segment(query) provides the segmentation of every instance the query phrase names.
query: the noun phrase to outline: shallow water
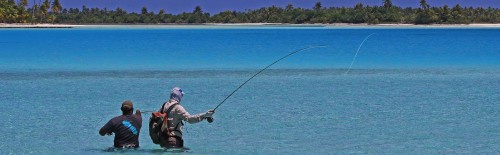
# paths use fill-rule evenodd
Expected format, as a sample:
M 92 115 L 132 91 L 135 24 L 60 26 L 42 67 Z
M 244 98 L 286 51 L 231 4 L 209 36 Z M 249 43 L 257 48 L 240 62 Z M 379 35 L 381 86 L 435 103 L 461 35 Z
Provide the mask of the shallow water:
M 300 53 L 287 59 L 261 74 L 240 89 L 217 110 L 214 123 L 186 124 L 185 143 L 190 149 L 187 154 L 498 154 L 500 150 L 500 94 L 500 69 L 498 40 L 499 29 L 352 29 L 306 28 L 304 29 L 161 29 L 103 30 L 85 29 L 63 30 L 0 30 L 0 41 L 14 43 L 2 47 L 0 62 L 0 77 L 1 133 L 0 154 L 84 154 L 107 153 L 106 149 L 112 145 L 113 136 L 100 137 L 97 130 L 109 119 L 120 114 L 119 107 L 122 100 L 131 99 L 139 109 L 149 111 L 158 109 L 167 98 L 171 87 L 180 85 L 187 94 L 183 99 L 183 105 L 192 114 L 203 112 L 214 107 L 243 82 L 257 72 L 259 68 L 292 51 L 305 46 L 328 43 L 329 47 Z M 164 152 L 149 139 L 147 128 L 148 114 L 143 114 L 143 126 L 140 136 L 141 149 L 117 153 L 143 154 L 155 154 Z M 377 33 L 363 45 L 353 68 L 348 74 L 344 74 L 359 44 L 369 33 Z M 48 46 L 57 41 L 66 41 L 60 44 Z M 178 39 L 169 40 L 170 36 Z

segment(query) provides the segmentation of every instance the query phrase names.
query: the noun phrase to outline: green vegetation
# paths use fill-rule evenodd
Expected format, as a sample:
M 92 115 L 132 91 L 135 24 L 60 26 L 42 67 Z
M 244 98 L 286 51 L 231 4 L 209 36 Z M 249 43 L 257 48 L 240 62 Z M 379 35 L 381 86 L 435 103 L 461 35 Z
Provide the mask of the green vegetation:
M 232 11 L 227 11 L 221 12 L 212 16 L 208 13 L 204 13 L 201 7 L 197 6 L 191 14 L 187 12 L 176 15 L 166 13 L 165 10 L 161 10 L 156 14 L 143 7 L 140 14 L 136 13 L 130 13 L 120 8 L 113 10 L 94 8 L 88 8 L 84 5 L 81 9 L 77 8 L 71 8 L 67 9 L 62 7 L 58 0 L 52 0 L 52 5 L 48 0 L 44 0 L 42 4 L 37 4 L 27 9 L 27 0 L 18 0 L 17 5 L 15 0 L 0 0 L 0 23 L 53 23 L 76 24 L 127 24 L 144 23 L 148 24 L 167 23 L 276 23 L 302 24 L 307 23 L 364 23 L 373 24 L 390 23 L 413 24 L 458 24 L 481 23 L 500 23 L 500 12 L 499 8 L 463 7 L 457 4 L 451 8 L 447 5 L 440 7 L 432 7 L 424 0 L 419 0 L 420 4 L 420 8 L 403 8 L 393 5 L 391 0 L 383 0 L 382 6 L 366 6 L 362 3 L 356 4 L 353 8 L 339 7 L 332 6 L 327 8 L 318 1 L 311 9 L 301 8 L 297 8 L 290 4 L 283 8 L 275 6 L 266 7 L 255 10 L 248 10 L 244 12 Z

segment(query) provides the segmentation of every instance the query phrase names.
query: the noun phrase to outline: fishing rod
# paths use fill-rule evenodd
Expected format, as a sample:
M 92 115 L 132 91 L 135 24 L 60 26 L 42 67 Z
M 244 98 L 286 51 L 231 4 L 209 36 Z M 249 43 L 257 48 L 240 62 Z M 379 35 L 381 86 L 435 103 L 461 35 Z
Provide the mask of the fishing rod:
M 244 85 L 254 78 L 256 76 L 273 65 L 282 60 L 288 57 L 301 51 L 303 51 L 309 49 L 321 47 L 327 47 L 324 45 L 320 45 L 316 46 L 312 46 L 300 49 L 290 53 L 289 54 L 284 56 L 262 69 L 247 80 L 231 93 L 220 103 L 211 111 L 214 111 L 220 106 L 230 97 Z M 364 43 L 366 41 L 373 35 L 376 33 L 372 33 L 365 37 L 361 44 L 359 45 L 354 57 L 348 69 L 345 74 L 347 74 L 350 70 L 360 50 L 360 49 Z M 213 118 L 211 117 L 206 119 L 209 123 L 213 122 Z
M 242 87 L 251 80 L 262 72 L 264 71 L 273 65 L 286 58 L 299 52 L 310 49 L 315 48 L 328 47 L 325 45 L 318 45 L 316 46 L 312 46 L 299 49 L 288 54 L 275 61 L 259 71 L 248 79 L 238 87 L 232 92 L 214 108 L 212 111 L 214 111 L 219 107 L 229 98 Z M 372 33 L 367 36 L 364 39 L 358 47 L 358 48 L 349 67 L 345 73 L 343 74 L 347 74 L 349 72 L 353 65 L 362 45 L 373 35 L 376 33 Z M 155 111 L 142 111 L 142 113 L 153 112 Z M 208 118 L 208 121 L 211 122 L 213 121 L 213 118 Z
M 328 47 L 324 45 L 316 45 L 318 46 L 313 46 L 307 47 L 300 49 L 299 49 L 288 54 L 275 61 L 269 65 L 262 69 L 247 80 L 238 87 L 223 100 L 212 110 L 214 111 L 220 106 L 230 97 L 236 92 L 243 86 L 259 74 L 267 69 L 278 62 L 290 56 L 302 51 L 314 48 L 324 47 Z
M 255 77 L 273 65 L 286 58 L 299 52 L 310 49 L 315 48 L 326 47 L 328 46 L 322 45 L 318 45 L 316 46 L 312 46 L 299 49 L 288 54 L 275 61 L 259 71 L 248 79 L 238 87 L 232 92 L 223 100 L 212 110 L 210 111 L 214 111 L 222 105 L 225 101 L 246 84 Z M 213 117 L 206 118 L 209 123 L 213 122 Z M 143 111 L 146 112 L 153 112 L 151 111 Z
M 299 49 L 288 54 L 275 61 L 259 71 L 243 83 L 238 87 L 223 100 L 212 110 L 210 111 L 214 111 L 219 107 L 230 97 L 247 83 L 259 74 L 267 69 L 273 65 L 286 58 L 299 52 L 310 49 L 317 48 L 328 47 L 324 45 L 318 45 L 316 46 L 312 46 Z M 208 117 L 207 120 L 210 123 L 214 121 L 213 117 Z M 141 111 L 141 115 L 142 117 L 142 113 L 155 112 L 151 110 L 147 110 L 145 111 Z

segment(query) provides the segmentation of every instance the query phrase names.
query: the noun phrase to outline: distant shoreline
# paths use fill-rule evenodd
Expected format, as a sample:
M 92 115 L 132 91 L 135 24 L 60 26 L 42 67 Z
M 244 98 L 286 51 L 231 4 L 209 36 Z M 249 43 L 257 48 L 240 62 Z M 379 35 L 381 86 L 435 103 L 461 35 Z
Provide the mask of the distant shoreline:
M 61 24 L 10 24 L 0 23 L 0 28 L 71 28 L 85 26 L 83 25 L 79 25 Z
M 92 28 L 104 28 L 123 27 L 146 28 L 161 28 L 192 27 L 215 26 L 213 27 L 222 26 L 230 26 L 228 27 L 236 26 L 234 27 L 241 26 L 272 27 L 274 26 L 279 27 L 281 26 L 286 27 L 351 27 L 397 27 L 420 28 L 429 28 L 440 27 L 444 28 L 451 27 L 476 28 L 474 27 L 483 28 L 500 28 L 500 23 L 494 24 L 477 23 L 469 24 L 432 24 L 426 25 L 404 24 L 365 24 L 367 23 L 359 24 L 344 23 L 324 24 L 295 24 L 273 23 L 216 23 L 194 24 L 101 24 L 103 25 L 91 24 L 88 25 L 84 24 L 10 24 L 0 23 L 0 29 L 15 28 L 81 28 L 85 27 Z

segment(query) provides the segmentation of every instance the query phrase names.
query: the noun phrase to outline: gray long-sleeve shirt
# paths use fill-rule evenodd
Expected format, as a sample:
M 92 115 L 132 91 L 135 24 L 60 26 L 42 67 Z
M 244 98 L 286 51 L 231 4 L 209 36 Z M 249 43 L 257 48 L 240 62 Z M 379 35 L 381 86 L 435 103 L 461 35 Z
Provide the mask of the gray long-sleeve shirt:
M 168 126 L 172 132 L 171 131 L 171 136 L 177 136 L 182 137 L 183 128 L 184 124 L 180 121 L 184 121 L 187 122 L 191 124 L 203 121 L 205 118 L 204 114 L 205 115 L 207 113 L 202 113 L 194 115 L 190 115 L 184 108 L 181 104 L 176 104 L 168 114 Z M 172 104 L 180 103 L 175 100 L 171 99 L 164 105 L 166 106 L 162 106 L 163 108 L 164 109 L 160 108 L 159 112 L 166 112 L 169 108 L 170 106 L 174 105 Z M 164 130 L 163 127 L 162 130 Z

